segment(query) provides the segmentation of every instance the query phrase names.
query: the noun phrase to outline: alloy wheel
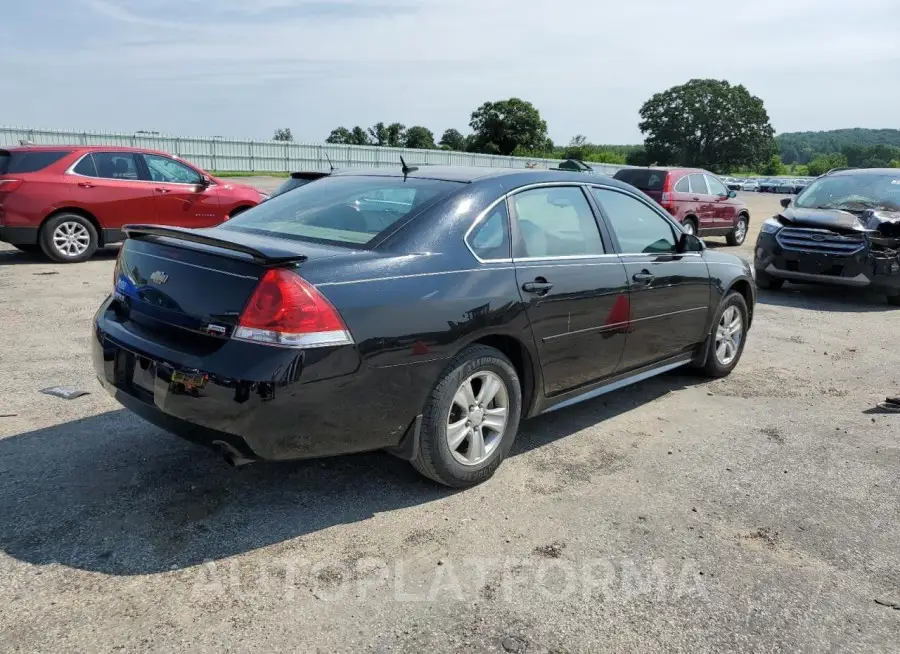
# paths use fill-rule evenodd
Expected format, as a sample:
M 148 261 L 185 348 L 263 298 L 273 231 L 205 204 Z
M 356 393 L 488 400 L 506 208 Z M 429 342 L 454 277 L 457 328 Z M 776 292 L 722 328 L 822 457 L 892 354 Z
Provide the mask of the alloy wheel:
M 734 236 L 735 240 L 739 243 L 743 242 L 746 235 L 747 229 L 747 225 L 745 219 L 739 219 L 736 226 L 735 225 Z
M 716 358 L 721 365 L 728 366 L 735 360 L 739 350 L 743 335 L 743 318 L 739 309 L 734 306 L 729 306 L 723 313 L 717 326 L 716 332 L 715 349 Z
M 501 443 L 507 426 L 509 415 L 509 395 L 506 385 L 498 375 L 490 371 L 479 371 L 467 378 L 459 387 L 453 399 L 447 420 L 447 441 L 451 454 L 457 462 L 467 466 L 475 466 L 487 460 Z
M 55 249 L 62 255 L 71 258 L 80 256 L 89 248 L 91 239 L 90 235 L 86 227 L 78 222 L 72 221 L 68 221 L 59 224 L 53 232 L 52 238 Z
M 694 230 L 693 223 L 689 221 L 682 223 L 683 229 L 685 233 L 692 235 L 694 234 Z

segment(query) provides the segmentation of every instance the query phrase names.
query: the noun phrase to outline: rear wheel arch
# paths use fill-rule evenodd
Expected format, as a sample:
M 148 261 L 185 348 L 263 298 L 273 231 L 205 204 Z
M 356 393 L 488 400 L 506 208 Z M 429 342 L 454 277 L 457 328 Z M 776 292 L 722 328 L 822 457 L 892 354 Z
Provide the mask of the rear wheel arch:
M 62 207 L 54 210 L 45 217 L 42 221 L 38 231 L 39 236 L 48 221 L 57 216 L 63 214 L 73 214 L 78 215 L 91 222 L 97 232 L 100 247 L 104 247 L 103 229 L 98 220 L 93 214 L 86 210 L 75 207 Z
M 493 334 L 482 336 L 465 344 L 459 351 L 473 345 L 483 345 L 494 348 L 505 355 L 513 365 L 519 377 L 522 390 L 522 418 L 530 416 L 537 397 L 536 390 L 540 376 L 536 359 L 521 340 L 507 334 Z

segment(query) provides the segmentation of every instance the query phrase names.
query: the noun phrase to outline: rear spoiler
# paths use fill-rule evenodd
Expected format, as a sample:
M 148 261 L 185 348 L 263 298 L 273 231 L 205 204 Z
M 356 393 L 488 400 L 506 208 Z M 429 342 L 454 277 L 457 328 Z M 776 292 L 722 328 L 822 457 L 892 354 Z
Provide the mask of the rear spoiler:
M 161 237 L 201 244 L 240 253 L 250 256 L 255 262 L 268 267 L 280 266 L 295 263 L 302 263 L 308 259 L 307 255 L 298 254 L 285 250 L 268 247 L 261 249 L 223 238 L 209 235 L 199 230 L 153 225 L 124 225 L 123 230 L 127 238 L 138 240 L 152 239 L 156 237 Z M 248 236 L 246 240 L 254 240 L 252 236 Z
M 316 172 L 293 172 L 290 174 L 291 178 L 296 179 L 301 179 L 316 180 L 332 174 L 328 172 L 314 171 Z

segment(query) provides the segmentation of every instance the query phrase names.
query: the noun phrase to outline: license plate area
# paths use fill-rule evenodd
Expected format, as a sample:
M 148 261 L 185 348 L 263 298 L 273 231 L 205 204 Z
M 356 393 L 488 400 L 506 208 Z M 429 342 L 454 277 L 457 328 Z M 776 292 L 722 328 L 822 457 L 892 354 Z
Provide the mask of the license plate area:
M 131 376 L 131 383 L 135 390 L 145 393 L 153 396 L 155 391 L 156 365 L 152 360 L 137 355 L 133 355 L 133 372 Z

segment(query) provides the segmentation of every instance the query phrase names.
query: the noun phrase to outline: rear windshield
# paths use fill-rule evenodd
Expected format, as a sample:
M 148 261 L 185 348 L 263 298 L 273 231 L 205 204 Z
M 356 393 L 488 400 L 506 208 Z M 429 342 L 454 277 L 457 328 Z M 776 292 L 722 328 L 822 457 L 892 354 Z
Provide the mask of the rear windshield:
M 667 171 L 647 169 L 622 169 L 615 173 L 614 178 L 631 185 L 643 191 L 662 191 L 667 173 Z
M 305 178 L 289 178 L 272 193 L 270 197 L 274 197 L 310 183 L 316 180 Z
M 17 174 L 37 172 L 47 167 L 68 155 L 71 151 L 17 151 L 0 151 L 0 174 Z
M 459 189 L 462 183 L 439 180 L 368 176 L 340 176 L 321 179 L 269 200 L 225 223 L 221 228 L 231 230 L 299 240 L 305 240 L 365 247 L 403 218 L 427 202 Z

